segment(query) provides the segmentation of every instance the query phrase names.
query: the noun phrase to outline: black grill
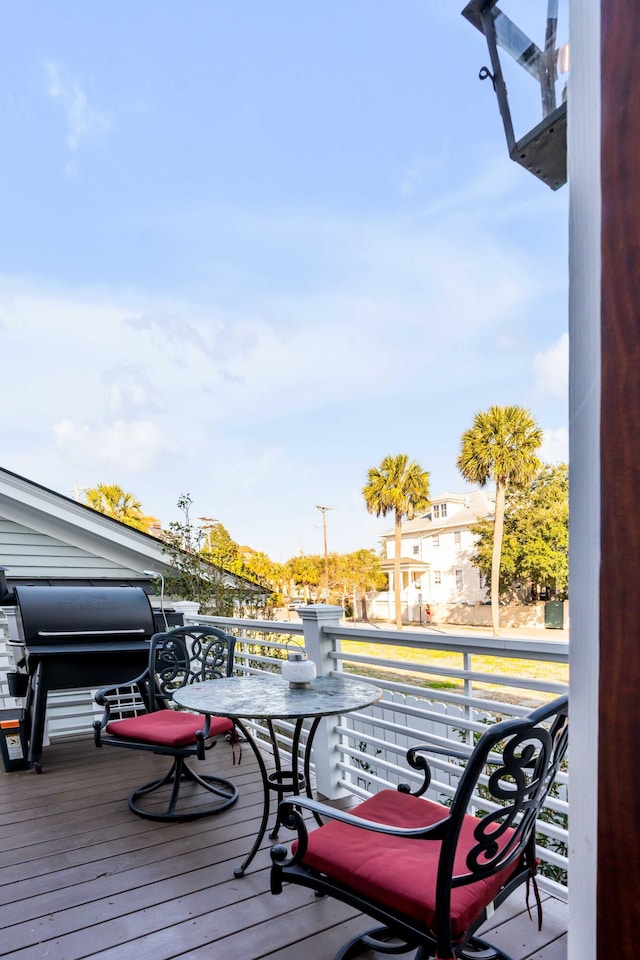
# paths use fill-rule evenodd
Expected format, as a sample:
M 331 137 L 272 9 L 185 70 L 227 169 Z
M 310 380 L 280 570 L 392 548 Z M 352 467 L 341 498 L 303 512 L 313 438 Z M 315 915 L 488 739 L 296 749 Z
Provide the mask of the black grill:
M 22 652 L 18 665 L 27 673 L 26 720 L 29 738 L 28 762 L 40 773 L 47 697 L 50 690 L 64 690 L 115 684 L 142 673 L 148 663 L 149 641 L 155 630 L 153 613 L 147 595 L 140 587 L 79 587 L 15 586 L 14 591 L 18 609 Z

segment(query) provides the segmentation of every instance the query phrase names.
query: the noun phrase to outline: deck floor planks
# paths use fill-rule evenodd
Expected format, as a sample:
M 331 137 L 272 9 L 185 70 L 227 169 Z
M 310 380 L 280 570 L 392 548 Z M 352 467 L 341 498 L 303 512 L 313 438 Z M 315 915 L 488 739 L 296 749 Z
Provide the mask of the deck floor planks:
M 42 775 L 29 770 L 0 775 L 0 873 L 3 883 L 0 904 L 0 959 L 7 960 L 143 960 L 293 960 L 306 956 L 329 960 L 340 945 L 371 923 L 346 906 L 291 885 L 277 898 L 269 893 L 269 849 L 273 842 L 266 837 L 245 878 L 234 878 L 233 871 L 251 848 L 262 809 L 262 794 L 256 760 L 247 748 L 235 767 L 229 745 L 221 743 L 197 769 L 233 779 L 240 788 L 240 800 L 222 815 L 180 824 L 157 823 L 136 817 L 127 808 L 126 797 L 132 788 L 167 770 L 167 758 L 107 748 L 98 751 L 89 740 L 59 741 L 44 749 Z M 546 898 L 542 935 L 527 916 L 523 895 L 520 905 L 515 897 L 491 918 L 492 938 L 518 960 L 565 960 L 567 905 Z M 362 960 L 378 956 L 369 952 Z

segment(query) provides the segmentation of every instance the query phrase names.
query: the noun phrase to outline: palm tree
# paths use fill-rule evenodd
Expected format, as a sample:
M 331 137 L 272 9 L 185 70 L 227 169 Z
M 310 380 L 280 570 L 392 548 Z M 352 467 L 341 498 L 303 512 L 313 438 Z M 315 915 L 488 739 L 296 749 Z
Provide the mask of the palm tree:
M 493 631 L 495 636 L 499 636 L 499 584 L 506 490 L 508 486 L 522 487 L 529 483 L 540 468 L 540 462 L 536 453 L 542 442 L 542 432 L 529 411 L 521 406 L 494 406 L 485 412 L 476 413 L 472 427 L 463 434 L 461 441 L 461 451 L 457 461 L 457 468 L 467 482 L 484 486 L 492 479 L 495 483 L 494 531 L 491 572 L 491 602 Z
M 379 468 L 370 468 L 368 472 L 368 482 L 362 491 L 369 512 L 384 516 L 393 511 L 395 517 L 394 585 L 396 624 L 398 630 L 402 630 L 400 565 L 401 553 L 401 527 L 403 518 L 412 519 L 417 512 L 426 510 L 429 505 L 429 473 L 421 468 L 415 461 L 409 462 L 409 458 L 405 453 L 394 456 L 388 455 L 383 459 Z
M 141 502 L 131 493 L 127 492 L 119 485 L 98 483 L 95 487 L 85 490 L 85 503 L 95 510 L 103 514 L 144 532 L 148 532 L 150 524 L 155 518 L 144 515 Z

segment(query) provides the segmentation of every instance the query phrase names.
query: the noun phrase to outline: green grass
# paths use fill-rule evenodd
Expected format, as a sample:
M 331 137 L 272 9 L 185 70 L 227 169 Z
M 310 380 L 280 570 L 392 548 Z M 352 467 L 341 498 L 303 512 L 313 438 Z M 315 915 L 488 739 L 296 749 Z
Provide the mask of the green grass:
M 411 648 L 400 646 L 382 646 L 378 644 L 344 640 L 342 644 L 342 653 L 351 653 L 395 661 L 406 666 L 393 667 L 345 663 L 345 670 L 376 679 L 398 680 L 398 674 L 410 677 L 413 684 L 424 688 L 463 691 L 463 679 L 443 679 L 439 676 L 431 677 L 422 672 L 412 671 L 412 665 L 429 666 L 460 671 L 464 665 L 462 654 L 449 651 Z M 518 688 L 500 685 L 500 676 L 516 677 L 569 684 L 569 665 L 521 658 L 494 657 L 474 654 L 471 659 L 472 671 L 491 674 L 496 678 L 495 683 L 474 681 L 474 688 L 490 691 L 493 697 L 498 693 L 509 702 L 516 702 L 522 699 L 516 692 Z

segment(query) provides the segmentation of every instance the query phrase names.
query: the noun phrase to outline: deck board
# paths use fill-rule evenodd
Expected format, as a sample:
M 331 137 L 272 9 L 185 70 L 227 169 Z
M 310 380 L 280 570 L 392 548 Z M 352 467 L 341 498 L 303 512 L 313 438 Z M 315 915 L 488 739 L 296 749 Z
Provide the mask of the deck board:
M 220 815 L 185 823 L 169 824 L 144 820 L 130 813 L 125 799 L 130 790 L 167 769 L 167 758 L 104 747 L 98 752 L 90 739 L 59 741 L 45 749 L 41 776 L 32 771 L 0 772 L 0 931 L 1 960 L 195 960 L 298 960 L 305 956 L 329 960 L 342 944 L 370 923 L 347 906 L 328 899 L 316 899 L 309 890 L 291 885 L 277 898 L 269 893 L 269 841 L 268 836 L 244 878 L 235 878 L 232 873 L 250 849 L 262 809 L 262 795 L 256 761 L 245 748 L 240 765 L 234 765 L 230 746 L 221 742 L 198 769 L 232 779 L 241 788 L 238 803 Z M 567 906 L 550 898 L 545 901 L 545 922 L 541 935 L 526 914 L 523 894 L 496 912 L 491 922 L 492 938 L 518 960 L 565 960 Z

